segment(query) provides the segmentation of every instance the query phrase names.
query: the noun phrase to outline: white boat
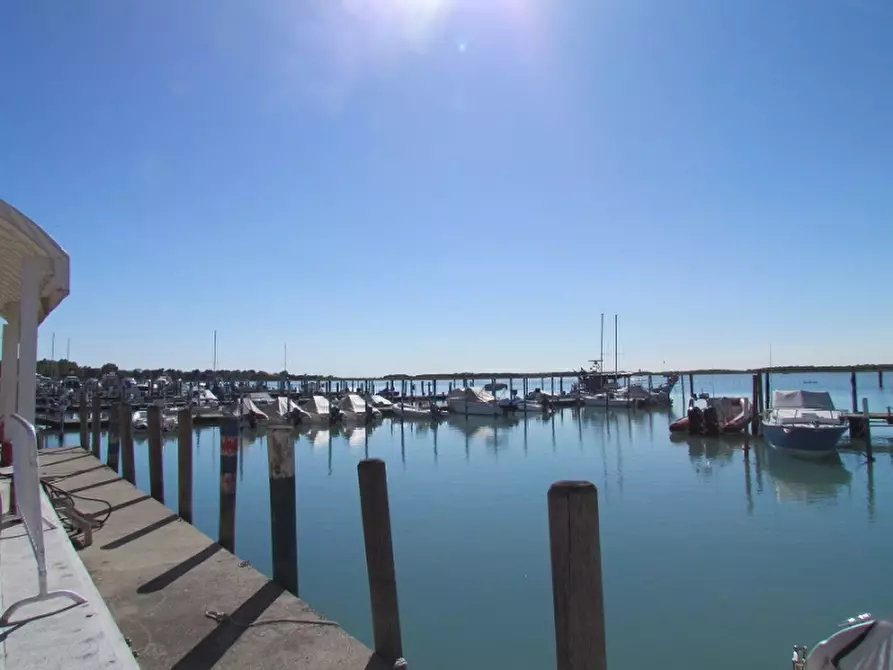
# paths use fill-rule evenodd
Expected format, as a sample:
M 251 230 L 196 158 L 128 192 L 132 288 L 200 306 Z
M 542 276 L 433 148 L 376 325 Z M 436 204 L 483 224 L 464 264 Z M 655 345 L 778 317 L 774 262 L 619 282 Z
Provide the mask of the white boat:
M 301 407 L 309 416 L 310 421 L 316 423 L 329 423 L 331 419 L 331 406 L 329 401 L 325 396 L 319 395 L 312 395 L 308 400 L 302 403 Z
M 435 407 L 423 408 L 403 402 L 392 405 L 394 414 L 404 419 L 431 420 L 441 416 L 442 412 Z
M 473 387 L 455 388 L 448 394 L 447 399 L 448 408 L 451 413 L 459 415 L 496 416 L 505 414 L 507 410 L 499 405 L 499 401 L 490 393 L 482 388 Z
M 365 399 L 367 403 L 384 414 L 389 414 L 394 412 L 394 403 L 380 395 L 374 394 L 367 395 Z
M 132 431 L 139 432 L 148 431 L 149 426 L 148 421 L 148 410 L 136 410 L 132 416 Z M 162 412 L 162 432 L 169 432 L 176 431 L 178 427 L 178 420 L 175 414 Z
M 337 407 L 339 411 L 339 415 L 344 421 L 353 422 L 364 422 L 380 418 L 382 415 L 380 411 L 370 405 L 359 395 L 352 393 L 348 393 L 338 402 Z
M 587 406 L 606 408 L 620 408 L 629 409 L 635 406 L 636 401 L 632 398 L 603 393 L 593 394 L 581 393 L 579 396 L 580 400 Z
M 870 614 L 866 613 L 849 619 L 840 625 L 840 630 L 818 644 L 809 652 L 805 646 L 795 645 L 793 650 L 792 665 L 793 670 L 814 670 L 841 669 L 845 668 L 855 670 L 893 670 L 893 623 L 872 618 Z
M 790 391 L 773 391 L 772 405 L 762 419 L 763 435 L 772 446 L 778 449 L 798 456 L 819 458 L 828 456 L 836 453 L 838 444 L 848 426 L 842 414 L 836 410 L 828 392 L 795 390 Z
M 310 414 L 291 399 L 286 397 L 277 397 L 275 405 L 275 416 L 278 421 L 297 425 L 297 424 L 309 422 L 312 418 Z
M 260 422 L 265 422 L 269 420 L 269 416 L 262 410 L 255 403 L 249 395 L 244 395 L 231 407 L 232 414 L 238 417 L 243 425 L 253 426 Z

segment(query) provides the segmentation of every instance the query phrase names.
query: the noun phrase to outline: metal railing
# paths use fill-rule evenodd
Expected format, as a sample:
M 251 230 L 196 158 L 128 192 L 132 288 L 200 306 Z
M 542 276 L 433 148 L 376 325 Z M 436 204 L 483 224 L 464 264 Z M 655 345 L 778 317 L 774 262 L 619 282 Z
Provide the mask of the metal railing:
M 13 481 L 16 497 L 17 515 L 25 528 L 36 560 L 38 573 L 38 594 L 18 601 L 9 606 L 0 617 L 0 625 L 7 625 L 12 615 L 21 608 L 30 604 L 57 598 L 69 598 L 76 604 L 82 604 L 87 601 L 76 592 L 69 590 L 48 590 L 41 493 L 41 488 L 38 459 L 37 438 L 34 426 L 17 413 L 7 417 L 5 428 L 8 437 L 13 445 Z

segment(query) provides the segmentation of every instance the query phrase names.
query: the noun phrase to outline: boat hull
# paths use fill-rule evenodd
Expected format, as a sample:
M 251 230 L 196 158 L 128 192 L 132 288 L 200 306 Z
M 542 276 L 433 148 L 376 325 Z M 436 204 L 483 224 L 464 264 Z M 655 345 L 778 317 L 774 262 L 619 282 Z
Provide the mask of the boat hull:
M 846 425 L 836 426 L 824 426 L 782 425 L 764 422 L 762 422 L 763 436 L 776 449 L 802 457 L 811 458 L 820 458 L 829 456 L 836 453 L 838 444 L 847 429 Z

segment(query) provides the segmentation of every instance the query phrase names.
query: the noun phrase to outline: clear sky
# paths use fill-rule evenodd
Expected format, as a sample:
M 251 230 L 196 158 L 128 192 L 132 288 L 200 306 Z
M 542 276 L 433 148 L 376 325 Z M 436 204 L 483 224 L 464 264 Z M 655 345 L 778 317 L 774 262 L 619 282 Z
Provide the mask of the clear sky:
M 54 332 L 57 353 L 91 365 L 112 361 L 126 367 L 212 367 L 212 332 L 217 329 L 219 366 L 281 370 L 286 343 L 290 371 L 363 376 L 399 372 L 569 369 L 599 355 L 599 313 L 620 314 L 620 365 L 624 368 L 767 365 L 793 364 L 891 361 L 893 316 L 888 303 L 893 217 L 893 3 L 889 0 L 164 0 L 5 0 L 0 3 L 0 195 L 50 232 L 71 253 L 71 295 L 42 326 L 39 354 L 48 357 Z

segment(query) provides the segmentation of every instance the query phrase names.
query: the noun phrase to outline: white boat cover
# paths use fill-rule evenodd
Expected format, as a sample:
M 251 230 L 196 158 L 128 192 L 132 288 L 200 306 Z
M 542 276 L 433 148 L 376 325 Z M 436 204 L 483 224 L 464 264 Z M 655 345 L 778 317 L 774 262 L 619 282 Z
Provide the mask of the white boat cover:
M 364 414 L 366 410 L 366 403 L 363 398 L 356 394 L 348 394 L 340 400 L 338 404 L 339 409 L 346 414 Z
M 893 670 L 893 624 L 884 620 L 877 620 L 855 625 L 839 631 L 827 639 L 819 643 L 809 654 L 806 666 L 808 670 L 823 670 L 829 668 L 844 670 Z
M 266 414 L 261 410 L 257 406 L 249 397 L 243 397 L 235 403 L 233 413 L 237 416 L 242 416 L 252 414 L 263 417 L 268 418 Z
M 788 390 L 777 390 L 773 392 L 772 408 L 777 409 L 805 409 L 803 408 L 834 411 L 835 407 L 829 393 L 824 391 Z
M 280 397 L 276 399 L 278 412 L 279 416 L 286 416 L 294 411 L 304 414 L 306 412 L 293 401 L 290 398 Z
M 448 400 L 463 400 L 469 402 L 491 403 L 495 400 L 494 396 L 482 388 L 474 387 L 455 388 L 448 395 Z
M 304 404 L 303 409 L 311 414 L 321 416 L 330 416 L 330 402 L 326 397 L 319 395 L 314 395 Z
M 371 401 L 374 406 L 381 407 L 392 407 L 393 403 L 382 396 L 375 394 L 370 396 L 369 400 Z
M 206 388 L 201 388 L 193 390 L 193 398 L 198 400 L 202 402 L 213 402 L 218 400 L 216 396 L 212 392 Z

